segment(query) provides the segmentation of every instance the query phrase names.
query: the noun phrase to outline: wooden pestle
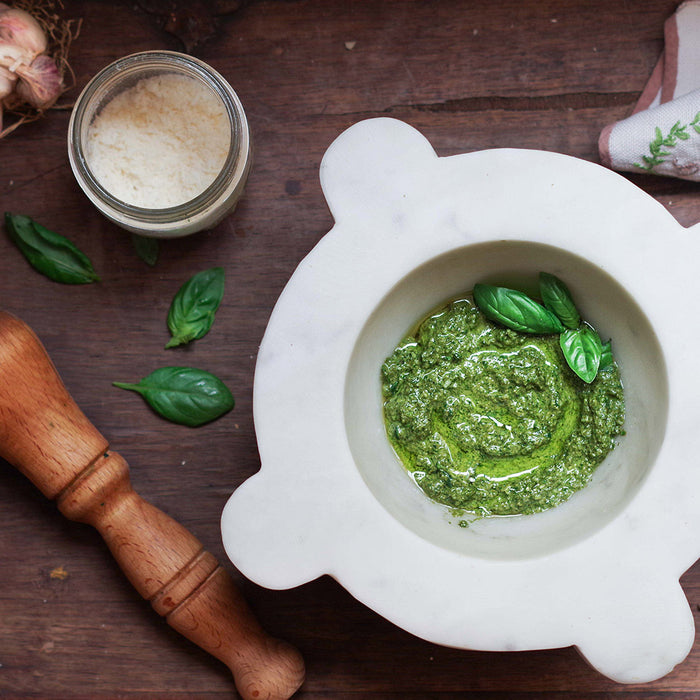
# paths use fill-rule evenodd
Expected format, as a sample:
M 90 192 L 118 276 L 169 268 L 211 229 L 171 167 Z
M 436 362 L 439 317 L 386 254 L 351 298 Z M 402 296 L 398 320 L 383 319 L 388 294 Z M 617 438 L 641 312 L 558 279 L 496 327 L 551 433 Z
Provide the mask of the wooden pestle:
M 92 525 L 100 532 L 123 571 L 138 591 L 173 628 L 229 666 L 243 700 L 289 699 L 304 680 L 304 665 L 300 653 L 287 643 L 267 636 L 225 570 L 189 531 L 139 496 L 131 487 L 127 462 L 116 452 L 109 451 L 108 443 L 83 414 L 65 388 L 41 342 L 26 324 L 9 314 L 0 311 L 0 456 L 18 468 L 50 499 L 55 499 L 61 512 L 69 519 Z

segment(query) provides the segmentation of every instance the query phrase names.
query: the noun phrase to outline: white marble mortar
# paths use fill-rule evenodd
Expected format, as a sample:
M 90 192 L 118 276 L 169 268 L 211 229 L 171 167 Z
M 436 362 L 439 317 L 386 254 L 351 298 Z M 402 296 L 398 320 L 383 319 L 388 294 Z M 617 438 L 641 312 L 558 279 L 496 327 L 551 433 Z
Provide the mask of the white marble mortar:
M 669 673 L 688 654 L 694 639 L 693 617 L 678 578 L 700 557 L 700 374 L 697 370 L 698 324 L 694 313 L 699 287 L 700 226 L 684 229 L 660 204 L 624 178 L 597 165 L 560 154 L 506 148 L 439 158 L 421 133 L 394 119 L 371 119 L 349 128 L 328 148 L 321 166 L 321 184 L 336 224 L 300 264 L 275 306 L 259 353 L 255 376 L 254 415 L 262 468 L 235 491 L 222 514 L 222 534 L 227 554 L 243 574 L 262 586 L 284 590 L 328 573 L 367 606 L 406 630 L 433 642 L 458 648 L 501 651 L 574 646 L 601 673 L 619 682 L 648 682 Z M 586 487 L 564 505 L 537 515 L 482 520 L 462 529 L 447 510 L 428 501 L 399 464 L 386 439 L 381 412 L 379 366 L 410 327 L 428 311 L 479 281 L 522 285 L 534 284 L 541 269 L 565 280 L 583 314 L 613 346 L 627 392 L 626 434 Z

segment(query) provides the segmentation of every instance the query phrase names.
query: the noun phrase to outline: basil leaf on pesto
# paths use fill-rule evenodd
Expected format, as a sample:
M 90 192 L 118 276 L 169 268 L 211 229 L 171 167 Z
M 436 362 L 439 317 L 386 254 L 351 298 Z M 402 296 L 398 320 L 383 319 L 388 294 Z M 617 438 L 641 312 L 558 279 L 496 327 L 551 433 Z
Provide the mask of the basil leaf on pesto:
M 601 340 L 597 332 L 590 326 L 586 324 L 576 329 L 567 329 L 560 336 L 560 346 L 569 367 L 586 383 L 590 383 L 595 379 L 600 365 L 603 349 Z
M 9 236 L 30 264 L 43 275 L 57 282 L 65 284 L 84 284 L 100 281 L 88 257 L 73 244 L 69 239 L 46 228 L 25 215 L 15 215 L 5 211 L 5 224 Z
M 170 348 L 201 338 L 209 331 L 214 321 L 215 314 L 222 300 L 224 292 L 224 270 L 220 267 L 215 267 L 196 274 L 183 284 L 172 300 L 167 319 L 167 323 L 172 337 L 165 347 Z
M 512 289 L 484 284 L 475 284 L 473 291 L 473 297 L 478 307 L 487 318 L 514 330 L 527 333 L 541 334 L 560 333 L 565 328 L 555 314 L 523 293 Z
M 203 370 L 189 367 L 161 367 L 137 383 L 112 382 L 114 386 L 139 393 L 153 409 L 157 413 L 166 419 L 179 424 L 195 427 L 214 420 L 232 409 L 235 403 L 233 395 L 223 382 L 218 377 Z
M 609 340 L 602 345 L 602 349 L 600 362 L 599 367 L 599 371 L 606 369 L 612 366 L 614 359 L 612 354 L 611 341 Z
M 576 329 L 580 324 L 580 316 L 573 301 L 572 295 L 566 285 L 557 277 L 548 273 L 540 272 L 540 294 L 545 307 L 555 314 L 566 327 L 570 329 Z

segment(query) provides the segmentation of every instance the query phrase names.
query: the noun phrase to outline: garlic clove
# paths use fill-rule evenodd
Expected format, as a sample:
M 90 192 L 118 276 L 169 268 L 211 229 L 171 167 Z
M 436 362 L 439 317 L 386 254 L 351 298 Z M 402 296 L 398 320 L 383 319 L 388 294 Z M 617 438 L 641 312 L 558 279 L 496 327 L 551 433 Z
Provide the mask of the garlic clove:
M 16 71 L 19 79 L 15 88 L 15 94 L 25 102 L 38 109 L 45 109 L 53 105 L 61 94 L 62 88 L 62 82 L 58 67 L 53 59 L 46 55 L 40 55 L 28 66 L 19 66 Z
M 12 8 L 4 9 L 0 8 L 0 40 L 17 46 L 26 50 L 30 57 L 29 62 L 36 56 L 46 51 L 48 43 L 46 35 L 37 20 L 26 11 Z

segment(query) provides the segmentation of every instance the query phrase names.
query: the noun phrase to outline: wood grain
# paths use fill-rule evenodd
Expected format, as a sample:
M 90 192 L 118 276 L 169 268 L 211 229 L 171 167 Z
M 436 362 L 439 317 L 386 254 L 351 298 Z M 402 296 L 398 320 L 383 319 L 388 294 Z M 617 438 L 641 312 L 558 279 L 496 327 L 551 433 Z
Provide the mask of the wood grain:
M 405 120 L 423 132 L 441 155 L 498 147 L 539 148 L 597 161 L 597 138 L 603 126 L 629 114 L 663 47 L 663 23 L 678 3 L 668 0 L 611 3 L 607 0 L 431 0 L 384 0 L 348 3 L 343 0 L 259 0 L 218 19 L 217 34 L 194 52 L 221 72 L 237 90 L 249 117 L 256 152 L 249 184 L 237 211 L 213 231 L 163 244 L 157 266 L 151 270 L 134 254 L 129 236 L 104 220 L 89 204 L 70 174 L 65 144 L 69 112 L 60 110 L 0 141 L 0 199 L 4 210 L 28 214 L 75 241 L 91 258 L 103 281 L 83 288 L 58 285 L 33 272 L 7 238 L 0 233 L 0 307 L 21 317 L 37 332 L 79 407 L 131 466 L 133 486 L 146 499 L 188 528 L 219 561 L 224 561 L 218 518 L 229 494 L 259 468 L 252 414 L 252 391 L 256 352 L 274 303 L 298 263 L 333 225 L 318 182 L 318 165 L 327 146 L 344 129 L 362 118 L 387 115 Z M 67 520 L 19 472 L 0 462 L 0 698 L 227 698 L 236 693 L 227 668 L 161 622 L 130 586 L 93 529 Z M 307 679 L 297 697 L 310 700 L 455 698 L 700 698 L 700 646 L 668 677 L 644 686 L 618 686 L 590 669 L 572 649 L 497 654 L 446 649 L 410 636 L 364 607 L 328 576 L 290 591 L 266 591 L 245 580 L 230 564 L 225 566 L 266 629 L 300 648 L 307 662 Z M 152 414 L 136 395 L 112 388 L 112 380 L 135 381 L 163 364 L 191 364 L 216 373 L 233 389 L 237 407 L 223 419 L 196 429 L 172 425 Z M 179 42 L 131 2 L 64 1 L 66 16 L 83 17 L 83 30 L 71 53 L 78 89 L 102 66 L 129 52 L 154 48 L 181 49 Z M 192 273 L 217 264 L 226 268 L 227 290 L 211 333 L 187 348 L 164 351 L 168 336 L 165 320 L 172 295 Z M 700 222 L 698 184 L 635 174 L 630 180 L 653 196 L 685 226 Z M 696 618 L 700 601 L 700 566 L 685 573 L 681 581 Z

